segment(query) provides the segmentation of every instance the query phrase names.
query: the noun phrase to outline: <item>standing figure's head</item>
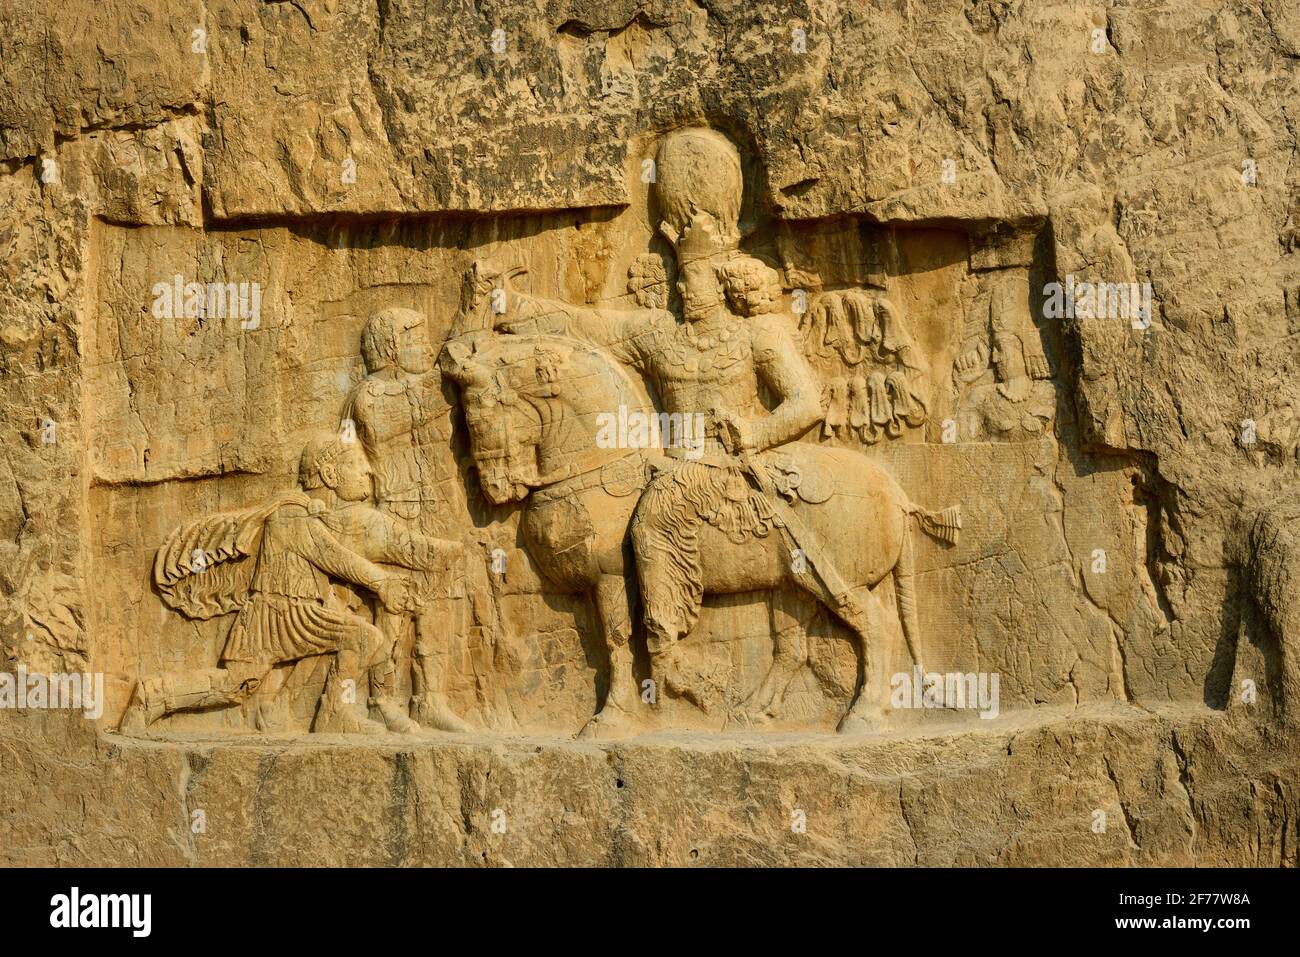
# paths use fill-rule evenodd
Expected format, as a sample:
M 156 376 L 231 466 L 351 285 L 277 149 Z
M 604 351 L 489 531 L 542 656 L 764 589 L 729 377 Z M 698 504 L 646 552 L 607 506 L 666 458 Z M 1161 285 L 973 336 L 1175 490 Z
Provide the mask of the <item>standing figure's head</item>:
M 995 329 L 992 336 L 993 344 L 991 361 L 1001 382 L 1010 382 L 1027 375 L 1023 347 L 1019 336 L 1009 330 Z
M 344 441 L 339 435 L 325 434 L 308 442 L 301 456 L 299 468 L 299 481 L 302 488 L 307 492 L 328 490 L 340 500 L 347 502 L 365 501 L 371 498 L 373 486 L 373 471 L 359 441 Z
M 1013 401 L 1019 402 L 1027 398 L 1032 388 L 1032 381 L 1028 374 L 1022 340 L 1017 334 L 1008 330 L 995 328 L 992 335 L 992 349 L 990 358 L 999 382 L 997 391 Z
M 413 374 L 428 372 L 432 368 L 433 358 L 429 349 L 419 333 L 424 321 L 423 315 L 415 310 L 398 307 L 390 307 L 374 313 L 368 318 L 362 333 L 361 349 L 367 370 L 371 374 L 390 368 Z

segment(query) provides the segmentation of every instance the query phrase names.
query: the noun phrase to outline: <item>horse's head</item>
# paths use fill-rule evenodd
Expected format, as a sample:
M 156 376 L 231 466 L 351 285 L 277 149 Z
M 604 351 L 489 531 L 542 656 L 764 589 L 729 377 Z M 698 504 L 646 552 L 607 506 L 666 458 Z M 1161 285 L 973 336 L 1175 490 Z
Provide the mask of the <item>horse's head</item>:
M 643 386 L 633 381 L 610 355 L 576 339 L 546 334 L 526 335 L 477 333 L 449 339 L 440 359 L 444 374 L 459 384 L 471 448 L 484 493 L 494 505 L 525 499 L 530 491 L 601 466 L 611 458 L 626 454 L 625 447 L 601 439 L 602 423 L 619 416 L 621 407 L 631 412 L 648 412 L 651 408 Z
M 494 505 L 523 500 L 539 483 L 539 446 L 542 440 L 546 418 L 545 404 L 557 395 L 556 356 L 532 342 L 503 336 L 489 336 L 476 343 L 475 338 L 449 339 L 440 360 L 444 373 L 459 384 L 472 453 L 485 495 Z

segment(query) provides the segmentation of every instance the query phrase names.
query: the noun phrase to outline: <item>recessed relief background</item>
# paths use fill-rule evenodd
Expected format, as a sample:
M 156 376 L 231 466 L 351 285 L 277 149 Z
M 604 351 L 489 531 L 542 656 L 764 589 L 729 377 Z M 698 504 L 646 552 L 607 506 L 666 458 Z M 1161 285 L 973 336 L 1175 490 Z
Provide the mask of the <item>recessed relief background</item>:
M 644 156 L 624 170 L 634 202 L 620 211 L 221 230 L 98 227 L 97 308 L 87 334 L 95 634 L 115 716 L 136 696 L 148 719 L 129 722 L 137 732 L 308 731 L 316 719 L 338 651 L 311 643 L 270 654 L 250 682 L 220 664 L 246 599 L 200 617 L 167 600 L 155 571 L 159 550 L 182 525 L 255 508 L 299 488 L 304 448 L 325 433 L 361 451 L 373 475 L 376 511 L 405 531 L 459 546 L 435 567 L 403 569 L 413 594 L 404 612 L 331 566 L 321 602 L 384 633 L 385 650 L 351 666 L 355 712 L 394 725 L 470 730 L 621 734 L 661 728 L 834 730 L 861 692 L 862 730 L 930 720 L 973 720 L 978 712 L 891 708 L 900 673 L 997 673 L 1000 709 L 1195 692 L 1183 668 L 1161 664 L 1171 639 L 1152 579 L 1140 464 L 1081 452 L 1072 399 L 1061 375 L 1061 330 L 1042 320 L 1041 288 L 1052 277 L 1035 224 L 994 236 L 970 227 L 892 227 L 850 217 L 784 222 L 753 200 L 757 164 L 720 131 L 692 128 L 645 138 Z M 530 423 L 474 383 L 526 395 L 538 385 L 539 357 L 552 364 L 554 416 L 580 428 L 579 439 L 528 438 Z M 649 478 L 682 469 L 704 483 L 660 503 L 663 539 L 649 546 L 650 596 L 630 527 Z M 673 414 L 700 425 L 698 457 L 665 434 L 637 438 L 636 411 Z M 532 469 L 526 497 L 485 495 L 482 481 L 511 450 Z M 710 416 L 731 412 L 760 431 L 784 415 L 782 431 L 728 452 Z M 873 511 L 891 489 L 910 507 L 949 514 L 947 531 Z M 913 642 L 904 634 L 894 564 L 904 538 Z M 471 431 L 494 414 L 517 435 L 476 450 Z M 682 311 L 695 283 L 716 300 L 702 320 Z M 231 565 L 269 564 L 263 532 L 251 530 L 252 546 Z M 751 562 L 800 566 L 764 588 Z M 389 360 L 362 357 L 365 336 L 392 337 Z M 189 577 L 223 575 L 222 561 L 203 553 Z M 255 298 L 226 284 L 250 275 L 266 277 Z M 404 574 L 392 553 L 373 553 L 383 570 Z M 662 621 L 646 623 L 662 587 Z M 230 289 L 232 309 L 211 308 Z M 604 711 L 613 688 L 618 720 Z
M 1081 4 L 1058 0 L 293 0 L 70 0 L 56 17 L 29 0 L 0 2 L 0 787 L 0 862 L 33 865 L 1296 865 L 1300 814 L 1295 720 L 1300 693 L 1300 15 L 1287 0 Z

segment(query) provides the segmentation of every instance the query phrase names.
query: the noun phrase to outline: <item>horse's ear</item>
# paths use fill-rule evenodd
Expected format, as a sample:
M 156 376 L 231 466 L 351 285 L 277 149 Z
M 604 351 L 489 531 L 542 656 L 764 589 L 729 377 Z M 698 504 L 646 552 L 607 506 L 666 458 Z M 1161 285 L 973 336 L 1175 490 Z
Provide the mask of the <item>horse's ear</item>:
M 451 339 L 446 344 L 446 351 L 448 356 L 458 364 L 464 363 L 473 353 L 473 342 L 459 339 Z
M 475 377 L 473 367 L 473 344 L 463 340 L 453 339 L 445 343 L 440 360 L 440 364 L 445 374 L 458 383 L 464 385 L 471 383 Z

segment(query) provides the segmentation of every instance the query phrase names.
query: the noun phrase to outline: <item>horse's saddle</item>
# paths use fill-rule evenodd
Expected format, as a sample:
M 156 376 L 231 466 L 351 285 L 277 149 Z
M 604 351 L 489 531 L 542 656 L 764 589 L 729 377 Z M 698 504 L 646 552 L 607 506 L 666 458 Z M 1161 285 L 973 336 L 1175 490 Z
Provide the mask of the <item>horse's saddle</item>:
M 805 459 L 801 462 L 796 462 L 793 456 L 783 452 L 768 452 L 763 458 L 771 473 L 775 490 L 792 503 L 797 498 L 811 504 L 818 504 L 826 501 L 834 494 L 834 481 L 830 470 L 817 461 Z

